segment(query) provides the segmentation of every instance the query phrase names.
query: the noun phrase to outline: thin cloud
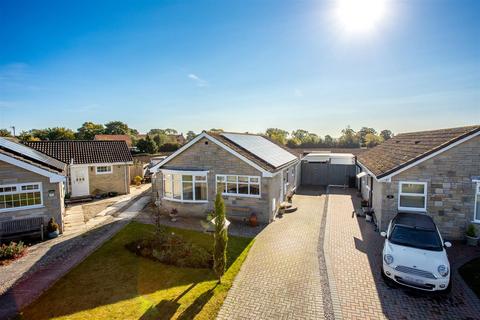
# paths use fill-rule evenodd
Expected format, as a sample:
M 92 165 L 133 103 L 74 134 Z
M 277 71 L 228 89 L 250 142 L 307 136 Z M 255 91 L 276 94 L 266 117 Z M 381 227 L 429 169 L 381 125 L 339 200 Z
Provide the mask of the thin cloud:
M 192 73 L 190 73 L 189 75 L 188 73 L 188 78 L 195 82 L 195 84 L 199 87 L 204 87 L 208 86 L 208 82 L 207 81 Z
M 294 90 L 294 95 L 297 97 L 303 97 L 304 95 L 302 91 L 300 89 L 296 88 Z

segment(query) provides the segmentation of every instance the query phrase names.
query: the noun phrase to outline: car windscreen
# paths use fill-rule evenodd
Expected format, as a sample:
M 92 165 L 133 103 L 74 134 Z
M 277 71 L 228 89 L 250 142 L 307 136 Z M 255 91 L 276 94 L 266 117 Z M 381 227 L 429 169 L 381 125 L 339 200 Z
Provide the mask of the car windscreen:
M 398 245 L 402 245 L 426 250 L 441 251 L 443 250 L 442 242 L 436 230 L 429 230 L 398 225 L 394 227 L 389 238 L 390 242 Z

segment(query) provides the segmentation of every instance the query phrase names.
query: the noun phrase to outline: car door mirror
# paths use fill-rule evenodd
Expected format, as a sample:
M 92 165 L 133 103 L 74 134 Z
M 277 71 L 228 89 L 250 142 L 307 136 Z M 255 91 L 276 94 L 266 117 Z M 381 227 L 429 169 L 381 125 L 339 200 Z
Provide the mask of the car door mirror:
M 452 246 L 451 242 L 446 241 L 445 243 L 444 241 L 444 246 L 447 248 L 453 247 Z
M 381 231 L 383 232 L 380 232 L 380 235 L 385 238 L 386 238 L 387 234 L 385 231 Z

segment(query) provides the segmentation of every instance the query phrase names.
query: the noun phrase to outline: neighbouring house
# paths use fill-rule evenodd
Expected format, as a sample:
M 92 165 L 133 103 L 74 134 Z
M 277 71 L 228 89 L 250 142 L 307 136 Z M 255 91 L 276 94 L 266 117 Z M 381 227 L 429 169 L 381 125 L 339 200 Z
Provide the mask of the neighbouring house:
M 262 136 L 249 134 L 229 133 L 217 133 L 203 132 L 174 153 L 150 169 L 153 174 L 152 182 L 153 196 L 166 210 L 177 209 L 180 215 L 204 217 L 213 210 L 216 193 L 221 192 L 224 197 L 228 218 L 244 220 L 249 218 L 252 213 L 256 214 L 259 222 L 268 223 L 272 221 L 276 215 L 280 205 L 285 199 L 287 194 L 295 191 L 297 184 L 297 175 L 299 163 L 299 158 L 273 142 Z
M 133 164 L 132 156 L 128 147 L 125 141 L 96 141 L 68 140 L 61 140 L 57 141 L 39 141 L 25 142 L 26 145 L 68 165 L 66 189 L 72 198 L 79 197 L 85 197 L 109 193 L 125 194 L 129 193 L 130 179 L 129 166 Z
M 397 212 L 420 212 L 432 216 L 443 236 L 449 239 L 460 239 L 464 237 L 466 226 L 472 223 L 480 227 L 480 125 L 465 127 L 399 134 L 379 145 L 358 155 L 358 164 L 362 171 L 356 176 L 360 178 L 360 188 L 364 199 L 369 201 L 371 207 L 374 211 L 380 230 L 386 230 L 389 222 Z
M 54 218 L 59 225 L 61 233 L 63 229 L 64 203 L 64 184 L 66 172 L 66 165 L 59 161 L 26 146 L 0 137 L 0 222 L 4 222 L 12 220 L 27 220 L 30 218 L 42 217 L 44 226 L 46 226 L 50 218 Z
M 94 140 L 101 141 L 125 141 L 125 142 L 129 148 L 133 148 L 133 146 L 131 136 L 127 135 L 115 135 L 103 134 L 99 134 L 94 136 Z

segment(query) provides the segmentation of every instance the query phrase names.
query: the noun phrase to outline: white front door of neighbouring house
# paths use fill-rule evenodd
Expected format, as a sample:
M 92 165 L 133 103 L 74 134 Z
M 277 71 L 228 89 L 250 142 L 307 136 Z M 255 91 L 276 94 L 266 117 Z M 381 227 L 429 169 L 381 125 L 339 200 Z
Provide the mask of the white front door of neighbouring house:
M 89 189 L 88 166 L 81 167 L 71 167 L 70 171 L 71 173 L 71 182 L 72 192 L 71 196 L 76 197 L 85 196 L 90 194 Z

